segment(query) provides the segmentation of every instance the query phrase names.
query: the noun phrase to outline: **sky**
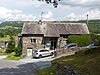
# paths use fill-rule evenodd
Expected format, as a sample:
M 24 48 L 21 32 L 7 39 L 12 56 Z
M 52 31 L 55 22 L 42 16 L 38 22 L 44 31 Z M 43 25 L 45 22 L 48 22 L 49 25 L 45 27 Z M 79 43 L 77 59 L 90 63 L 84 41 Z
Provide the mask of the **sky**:
M 0 0 L 0 21 L 32 21 L 39 20 L 41 17 L 41 12 L 42 14 L 42 20 L 49 21 L 53 21 L 58 20 L 59 22 L 59 20 L 61 21 L 65 20 L 70 21 L 76 20 L 74 21 L 79 20 L 86 20 L 87 16 L 85 15 L 89 14 L 89 19 L 100 19 L 100 0 L 61 0 L 59 3 L 58 7 L 56 8 L 54 8 L 52 4 L 46 4 L 45 2 L 41 2 L 37 0 Z

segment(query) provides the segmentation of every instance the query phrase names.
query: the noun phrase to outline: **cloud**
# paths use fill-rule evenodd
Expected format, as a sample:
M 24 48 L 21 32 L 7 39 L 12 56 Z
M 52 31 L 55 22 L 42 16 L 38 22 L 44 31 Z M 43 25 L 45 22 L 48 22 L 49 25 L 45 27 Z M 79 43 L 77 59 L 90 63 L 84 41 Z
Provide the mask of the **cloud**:
M 92 10 L 89 12 L 86 13 L 89 14 L 89 18 L 92 19 L 96 19 L 94 18 L 99 19 L 100 19 L 100 10 Z
M 41 13 L 42 11 L 45 12 L 42 17 L 44 18 L 42 19 L 47 21 L 48 20 L 79 20 L 86 19 L 86 15 L 88 12 L 89 16 L 89 19 L 100 19 L 100 0 L 63 0 L 59 1 L 59 3 L 58 8 L 54 8 L 52 4 L 46 4 L 45 2 L 41 2 L 37 0 L 16 0 L 18 1 L 14 0 L 0 0 L 0 20 L 14 20 L 12 21 L 17 20 L 39 20 L 40 18 Z
M 70 0 L 66 1 L 68 0 L 64 0 L 58 3 L 62 4 L 60 5 L 72 6 L 73 7 L 77 6 L 82 7 L 86 7 L 91 9 L 95 9 L 96 8 L 100 9 L 100 0 Z
M 49 10 L 47 14 L 44 13 L 43 18 L 44 21 L 53 21 L 54 20 L 53 17 L 53 13 L 50 11 Z
M 28 21 L 32 20 L 36 20 L 36 17 L 30 14 L 26 14 L 24 13 L 20 10 L 14 10 L 8 9 L 4 7 L 0 7 L 0 12 L 1 10 L 0 14 L 0 18 L 1 20 L 10 21 L 16 21 L 20 20 L 21 21 L 25 21 L 30 20 Z
M 28 0 L 28 3 L 27 0 L 16 0 L 18 1 L 14 0 L 0 0 L 0 4 L 1 3 L 0 5 L 7 5 L 9 4 L 9 6 L 20 7 L 26 7 L 32 5 L 32 0 Z
M 23 8 L 27 7 L 25 8 L 33 6 L 34 7 L 40 7 L 42 5 L 47 4 L 45 2 L 41 2 L 37 0 L 16 0 L 18 1 L 14 0 L 0 0 L 0 6 L 7 7 L 7 5 L 10 9 L 12 7 L 17 8 L 21 8 L 25 7 Z M 8 6 L 8 4 L 9 4 L 9 5 Z
M 67 20 L 86 20 L 87 18 L 87 16 L 85 15 L 89 14 L 89 19 L 100 19 L 100 11 L 98 10 L 91 10 L 89 11 L 85 13 L 85 12 L 82 14 L 77 14 L 73 12 L 69 14 L 68 13 Z

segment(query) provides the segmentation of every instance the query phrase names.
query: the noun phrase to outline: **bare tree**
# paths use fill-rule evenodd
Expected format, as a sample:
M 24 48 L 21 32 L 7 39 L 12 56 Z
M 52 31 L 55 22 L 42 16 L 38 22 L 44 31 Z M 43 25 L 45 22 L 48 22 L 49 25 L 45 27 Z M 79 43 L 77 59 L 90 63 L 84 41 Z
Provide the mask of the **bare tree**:
M 57 8 L 58 4 L 58 2 L 61 0 L 39 0 L 37 1 L 46 2 L 48 4 L 53 4 L 54 8 Z

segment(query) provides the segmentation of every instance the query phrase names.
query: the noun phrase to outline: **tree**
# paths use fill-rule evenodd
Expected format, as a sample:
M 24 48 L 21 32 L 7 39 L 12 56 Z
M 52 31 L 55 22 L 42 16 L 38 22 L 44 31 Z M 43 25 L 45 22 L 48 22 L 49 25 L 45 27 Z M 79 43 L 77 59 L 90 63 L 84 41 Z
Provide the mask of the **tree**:
M 58 4 L 59 3 L 57 2 L 61 0 L 38 0 L 39 1 L 46 2 L 48 4 L 53 4 L 54 8 L 57 8 Z
M 91 37 L 88 35 L 84 35 L 86 34 L 82 35 L 72 35 L 68 36 L 68 43 L 76 43 L 80 46 L 85 46 L 89 45 L 91 41 Z
M 15 41 L 13 37 L 10 37 L 10 40 L 7 47 L 6 52 L 7 53 L 9 53 L 14 52 L 15 48 Z
M 4 37 L 6 35 L 2 32 L 0 32 L 0 37 Z
M 94 33 L 92 33 L 91 35 L 92 43 L 93 41 L 94 45 L 98 45 L 96 46 L 100 45 L 100 35 L 98 35 Z
M 16 55 L 14 56 L 20 56 L 22 53 L 22 46 L 23 45 L 19 44 L 18 45 L 15 49 Z

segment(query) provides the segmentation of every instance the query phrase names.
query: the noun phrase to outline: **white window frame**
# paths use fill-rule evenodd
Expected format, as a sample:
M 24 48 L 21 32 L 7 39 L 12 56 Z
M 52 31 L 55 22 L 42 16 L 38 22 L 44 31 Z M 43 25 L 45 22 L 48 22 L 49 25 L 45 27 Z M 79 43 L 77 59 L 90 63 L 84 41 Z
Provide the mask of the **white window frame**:
M 35 43 L 37 42 L 36 38 L 30 38 L 30 43 L 36 44 Z

